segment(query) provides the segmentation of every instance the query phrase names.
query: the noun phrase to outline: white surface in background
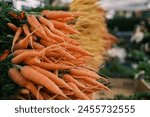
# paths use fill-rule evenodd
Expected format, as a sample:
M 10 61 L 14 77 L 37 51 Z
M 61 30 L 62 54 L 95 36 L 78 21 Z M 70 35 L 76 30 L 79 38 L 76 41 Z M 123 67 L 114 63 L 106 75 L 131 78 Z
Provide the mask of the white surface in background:
M 39 6 L 44 6 L 44 3 L 43 5 L 42 0 L 24 0 L 26 1 L 20 0 L 13 0 L 13 4 L 16 9 L 21 10 L 22 10 L 22 6 L 24 6 L 30 8 L 35 8 Z
M 125 59 L 127 55 L 126 50 L 123 48 L 117 47 L 115 47 L 109 50 L 108 51 L 108 56 L 112 58 L 117 58 L 120 60 L 118 61 L 122 63 L 125 62 Z
M 130 40 L 132 42 L 139 43 L 143 40 L 144 36 L 144 34 L 141 30 L 141 26 L 137 26 L 137 27 L 134 34 L 132 36 Z
M 150 0 L 100 0 L 100 3 L 99 1 L 100 7 L 101 5 L 104 9 L 109 10 L 113 9 L 114 10 L 124 10 L 128 11 L 143 10 L 147 10 L 149 8 L 150 4 Z

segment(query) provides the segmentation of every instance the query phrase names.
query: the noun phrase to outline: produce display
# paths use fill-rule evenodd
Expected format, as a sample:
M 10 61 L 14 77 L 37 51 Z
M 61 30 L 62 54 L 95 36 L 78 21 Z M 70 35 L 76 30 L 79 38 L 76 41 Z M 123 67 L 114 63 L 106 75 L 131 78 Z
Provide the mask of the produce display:
M 0 60 L 0 82 L 2 94 L 0 96 L 1 99 L 46 99 L 57 99 L 55 100 L 64 99 L 71 99 L 75 100 L 82 99 L 89 100 L 87 99 L 92 99 L 92 94 L 98 91 L 102 90 L 103 91 L 110 92 L 112 91 L 103 84 L 108 81 L 101 76 L 98 75 L 96 70 L 90 65 L 89 61 L 96 63 L 98 67 L 99 61 L 94 61 L 95 57 L 98 56 L 103 57 L 107 49 L 111 46 L 112 42 L 116 41 L 114 37 L 108 34 L 103 20 L 102 23 L 98 24 L 98 20 L 99 20 L 104 16 L 98 12 L 95 8 L 93 11 L 94 13 L 89 16 L 84 13 L 86 12 L 70 11 L 71 12 L 63 11 L 59 11 L 43 10 L 37 14 L 32 12 L 18 11 L 11 7 L 6 4 L 1 3 L 1 10 L 0 18 L 1 22 L 0 29 L 1 27 L 0 36 L 0 47 L 1 51 Z M 84 43 L 80 41 L 83 40 L 88 47 L 86 48 Z M 99 17 L 94 21 L 90 21 L 97 17 Z M 83 23 L 84 17 L 87 22 Z M 86 25 L 85 29 L 79 30 Z M 96 50 L 99 46 L 98 51 L 94 50 L 94 45 Z M 95 31 L 89 34 L 91 30 Z M 103 29 L 98 30 L 101 26 Z M 79 40 L 75 40 L 77 36 Z M 93 25 L 88 22 L 93 22 Z M 88 48 L 92 48 L 91 51 Z M 91 25 L 92 27 L 87 28 Z

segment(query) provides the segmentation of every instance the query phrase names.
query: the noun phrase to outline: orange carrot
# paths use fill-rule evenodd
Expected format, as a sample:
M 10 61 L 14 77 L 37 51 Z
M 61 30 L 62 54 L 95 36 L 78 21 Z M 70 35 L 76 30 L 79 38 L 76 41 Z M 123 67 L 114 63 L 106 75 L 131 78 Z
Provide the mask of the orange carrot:
M 25 52 L 18 55 L 14 57 L 11 61 L 12 63 L 16 64 L 20 63 L 28 57 L 42 56 L 44 56 L 42 55 L 46 52 L 44 51 L 39 51 L 41 52 L 33 51 L 25 51 Z
M 88 100 L 90 99 L 77 87 L 74 83 L 70 82 L 68 82 L 69 86 L 72 87 L 73 91 L 74 91 L 74 95 L 79 98 L 81 99 Z
M 67 17 L 63 19 L 62 22 L 66 22 L 65 23 L 75 20 L 75 18 L 73 17 Z
M 22 27 L 23 30 L 26 35 L 30 34 L 29 28 L 27 24 L 23 24 Z
M 62 96 L 66 98 L 68 98 L 59 88 L 56 84 L 47 77 L 35 70 L 29 66 L 24 66 L 21 68 L 21 72 L 23 76 L 29 80 L 31 80 L 31 81 L 41 85 L 48 89 L 50 91 L 54 93 L 55 94 L 61 95 Z
M 52 38 L 53 39 L 58 42 L 64 42 L 64 39 L 61 37 L 57 35 L 52 33 L 45 25 L 44 28 L 44 29 L 48 37 Z
M 96 75 L 92 73 L 87 72 L 82 70 L 83 71 L 76 69 L 70 69 L 70 74 L 78 76 L 85 76 L 90 77 L 95 79 L 99 79 L 99 77 L 96 73 Z
M 35 29 L 39 29 L 37 31 L 39 37 L 43 38 L 44 39 L 49 40 L 42 26 L 34 15 L 28 15 L 27 20 L 30 25 Z M 35 34 L 36 34 L 36 33 L 35 32 Z
M 55 19 L 62 18 L 71 17 L 74 15 L 72 13 L 63 11 L 53 11 L 47 10 L 43 10 L 42 13 L 42 15 L 49 19 Z
M 30 34 L 29 28 L 27 24 L 23 24 L 23 26 L 22 27 L 25 34 L 28 35 Z M 32 48 L 32 45 L 33 37 L 31 35 L 30 40 L 30 44 Z
M 78 67 L 79 70 L 81 70 L 91 73 L 96 75 L 94 76 L 98 75 L 96 76 L 100 78 L 99 79 L 103 80 L 107 82 L 108 82 L 107 79 L 102 77 L 95 72 L 97 71 L 91 70 L 89 69 L 91 68 L 88 68 L 84 67 L 86 68 L 82 67 Z
M 9 54 L 9 50 L 4 50 L 3 54 L 1 55 L 0 56 L 0 61 L 4 60 L 8 55 Z
M 71 90 L 72 90 L 72 89 L 68 84 L 63 81 L 65 80 L 62 80 L 62 79 L 58 77 L 54 74 L 52 72 L 48 71 L 36 66 L 31 66 L 31 67 L 40 73 L 46 76 L 50 79 L 56 84 L 61 87 L 64 88 Z
M 61 70 L 64 70 L 72 68 L 71 66 L 64 65 L 60 64 L 56 64 L 52 63 L 40 62 L 42 63 L 37 63 L 36 66 L 40 67 L 47 70 L 59 70 L 57 69 Z
M 30 94 L 29 90 L 25 89 L 22 89 L 18 92 L 21 94 L 25 95 L 29 95 Z
M 83 84 L 79 82 L 70 75 L 68 74 L 64 74 L 63 77 L 64 80 L 68 82 L 72 82 L 78 86 L 78 87 L 83 89 L 84 88 L 85 89 L 86 88 L 84 84 L 83 86 Z
M 35 42 L 37 41 L 32 41 L 32 46 L 30 42 L 29 45 L 29 46 L 33 48 L 34 49 L 44 49 L 45 47 L 39 43 Z
M 21 40 L 15 45 L 14 49 L 22 49 L 27 48 L 28 45 L 30 40 L 33 40 L 29 37 L 33 36 L 31 35 L 35 33 L 37 29 L 35 30 L 31 33 L 29 33 L 26 37 Z
M 12 23 L 7 23 L 7 26 L 10 28 L 15 32 L 17 31 L 17 26 L 16 26 Z
M 74 95 L 74 92 L 71 90 L 66 89 L 62 89 L 63 93 L 66 95 Z
M 48 58 L 53 57 L 56 59 L 61 58 L 59 57 L 63 57 L 57 52 L 53 52 L 55 51 L 51 52 L 48 52 L 44 54 L 48 57 Z
M 52 63 L 53 63 L 48 57 L 44 56 L 43 58 L 42 56 L 43 62 Z
M 41 50 L 37 49 L 32 50 L 34 49 L 20 49 L 18 50 L 17 50 L 13 52 L 13 56 L 16 56 L 25 52 L 30 51 L 34 51 L 32 52 L 36 51 L 39 52 Z
M 58 51 L 58 52 L 61 56 L 66 58 L 70 60 L 76 60 L 76 58 L 74 56 L 67 52 L 63 49 L 63 48 Z
M 39 63 L 41 63 L 41 60 L 37 57 L 30 57 L 26 59 L 23 61 L 23 62 L 28 65 L 33 65 Z
M 49 37 L 50 41 L 47 41 L 43 39 L 40 39 L 39 43 L 44 46 L 46 47 L 50 46 L 54 44 L 58 44 L 59 43 L 54 40 L 55 39 L 50 38 Z
M 27 89 L 36 97 L 37 97 L 37 89 L 32 82 L 31 82 L 23 77 L 19 71 L 14 68 L 10 68 L 12 69 L 9 69 L 8 74 L 11 79 L 17 84 L 21 86 L 26 88 Z M 40 94 L 38 99 L 43 99 L 43 98 Z
M 54 34 L 61 36 L 65 36 L 66 35 L 62 32 L 54 28 L 54 27 L 53 23 L 49 20 L 48 20 L 42 16 L 39 16 L 39 20 L 43 25 L 48 27 Z
M 72 44 L 67 43 L 66 46 L 67 47 L 63 46 L 68 50 L 80 53 L 84 55 L 91 56 L 93 56 L 91 53 L 78 46 L 76 46 Z
M 58 29 L 67 31 L 71 34 L 78 34 L 80 33 L 68 25 L 64 23 L 54 20 L 50 20 L 54 25 L 54 27 Z
M 16 31 L 15 36 L 14 36 L 12 44 L 11 50 L 12 52 L 15 44 L 18 40 L 22 32 L 22 28 L 20 27 L 18 27 Z
M 95 80 L 88 77 L 77 77 L 75 78 L 79 78 L 83 80 L 88 83 L 98 87 L 99 88 L 103 89 L 110 92 L 112 91 L 101 83 Z

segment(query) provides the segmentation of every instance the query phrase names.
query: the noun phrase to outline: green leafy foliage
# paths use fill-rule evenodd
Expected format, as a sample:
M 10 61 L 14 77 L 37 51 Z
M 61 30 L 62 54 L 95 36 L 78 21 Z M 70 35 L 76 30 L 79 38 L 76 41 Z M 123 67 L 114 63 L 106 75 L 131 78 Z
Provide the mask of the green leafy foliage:
M 5 49 L 10 50 L 13 37 L 14 33 L 11 29 L 7 27 L 7 23 L 10 22 L 14 23 L 17 27 L 18 26 L 20 25 L 22 21 L 15 19 L 11 16 L 10 17 L 9 12 L 15 12 L 16 14 L 20 12 L 18 11 L 11 6 L 7 5 L 6 3 L 0 2 L 0 56 L 4 51 Z M 1 61 L 0 62 L 0 91 L 1 91 L 0 95 L 0 99 L 12 99 L 12 95 L 13 97 L 17 92 L 18 86 L 13 82 L 12 81 L 8 76 L 7 73 L 8 73 L 8 69 L 13 66 L 12 65 L 12 64 L 10 60 L 11 60 L 12 56 L 8 56 L 7 58 Z
M 128 53 L 128 58 L 132 59 L 133 60 L 139 61 L 143 61 L 148 59 L 144 51 L 136 50 L 130 50 Z
M 105 67 L 100 70 L 99 72 L 106 75 L 110 77 L 116 78 L 120 77 L 118 78 L 133 78 L 135 73 L 134 68 L 133 70 L 130 66 L 123 64 L 121 64 L 117 61 L 119 60 L 114 60 L 112 61 L 108 61 Z
M 41 12 L 41 11 L 46 9 L 47 10 L 59 10 L 68 11 L 70 9 L 68 7 L 58 6 L 53 7 L 55 6 L 46 6 L 44 7 L 33 8 L 26 11 L 29 12 Z
M 144 92 L 138 92 L 133 95 L 127 97 L 122 95 L 116 95 L 114 98 L 114 100 L 149 100 L 150 98 L 150 92 L 148 91 Z

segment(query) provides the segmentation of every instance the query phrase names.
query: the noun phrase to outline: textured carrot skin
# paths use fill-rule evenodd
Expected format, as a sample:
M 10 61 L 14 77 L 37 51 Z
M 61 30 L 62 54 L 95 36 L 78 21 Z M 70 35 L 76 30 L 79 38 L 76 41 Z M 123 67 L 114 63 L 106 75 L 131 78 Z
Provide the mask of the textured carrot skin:
M 68 98 L 59 88 L 54 82 L 47 77 L 35 70 L 31 67 L 29 66 L 23 66 L 21 69 L 21 73 L 24 77 L 33 82 L 41 85 L 48 89 L 50 91 L 54 93 L 55 94 L 61 95 L 62 96 Z
M 22 75 L 19 71 L 14 68 L 10 68 L 8 72 L 8 76 L 17 84 L 21 86 L 26 88 L 27 89 L 36 97 L 37 97 L 37 89 L 32 82 L 31 82 L 22 76 Z M 39 98 L 37 99 L 43 99 L 43 98 L 39 93 Z

